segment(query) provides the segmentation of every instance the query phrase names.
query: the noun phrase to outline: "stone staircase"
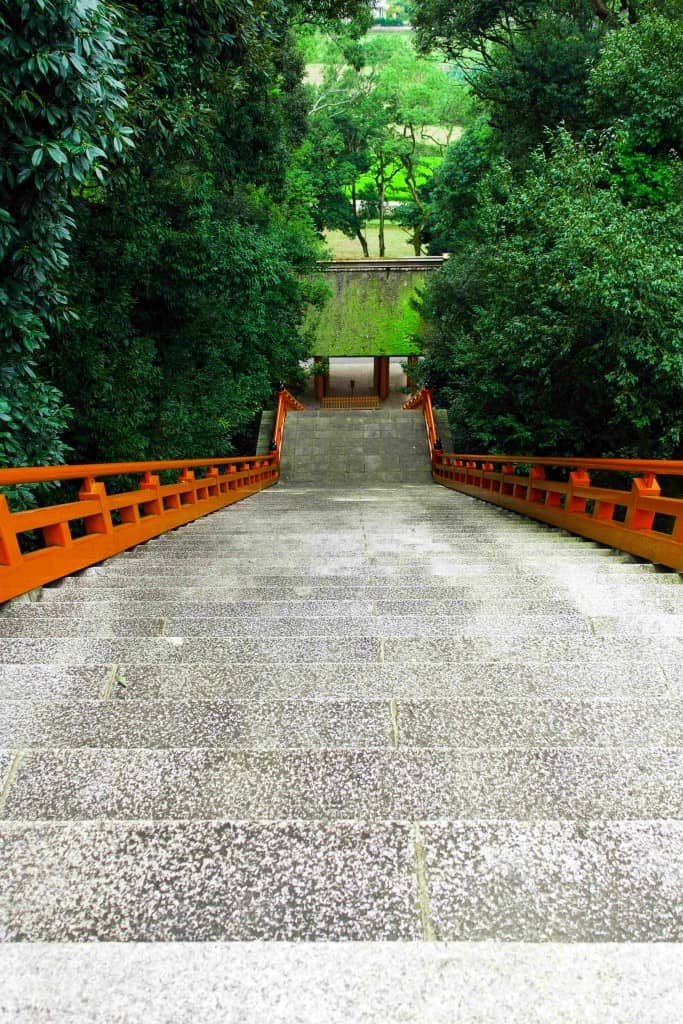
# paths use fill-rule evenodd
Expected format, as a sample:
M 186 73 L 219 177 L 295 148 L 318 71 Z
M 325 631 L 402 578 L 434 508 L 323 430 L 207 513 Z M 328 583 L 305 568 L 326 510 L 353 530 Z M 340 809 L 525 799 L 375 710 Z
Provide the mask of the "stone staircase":
M 677 1021 L 682 1003 L 683 841 L 681 774 L 683 738 L 682 579 L 431 484 L 421 418 L 392 412 L 295 414 L 288 420 L 282 484 L 45 590 L 37 604 L 9 606 L 0 620 L 0 1022 L 172 1022 L 428 1022 L 432 1024 Z

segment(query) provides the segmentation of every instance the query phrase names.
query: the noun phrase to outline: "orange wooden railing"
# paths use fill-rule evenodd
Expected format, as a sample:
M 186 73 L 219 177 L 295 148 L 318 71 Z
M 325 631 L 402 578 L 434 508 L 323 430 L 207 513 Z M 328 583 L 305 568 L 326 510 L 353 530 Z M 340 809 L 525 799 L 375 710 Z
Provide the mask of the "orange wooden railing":
M 443 485 L 659 564 L 683 571 L 683 499 L 662 496 L 658 478 L 683 476 L 683 461 L 600 459 L 447 453 L 442 451 L 436 429 L 430 389 L 422 389 L 404 405 L 404 409 L 423 408 L 434 480 Z M 590 472 L 625 474 L 632 477 L 630 490 L 593 485 Z M 566 481 L 547 479 L 547 468 L 568 470 Z
M 19 512 L 10 512 L 5 495 L 0 494 L 0 602 L 77 571 L 273 485 L 279 478 L 284 423 L 288 410 L 304 409 L 284 388 L 279 391 L 271 449 L 265 456 L 23 468 L 0 470 L 0 487 L 72 480 L 81 480 L 78 500 Z M 122 475 L 140 476 L 136 489 L 109 495 L 102 479 Z M 45 547 L 22 553 L 19 537 L 30 530 L 41 533 Z M 170 470 L 180 470 L 176 482 L 162 484 L 158 473 Z M 83 536 L 74 536 L 72 532 L 83 532 Z M 72 524 L 83 523 L 79 530 Z

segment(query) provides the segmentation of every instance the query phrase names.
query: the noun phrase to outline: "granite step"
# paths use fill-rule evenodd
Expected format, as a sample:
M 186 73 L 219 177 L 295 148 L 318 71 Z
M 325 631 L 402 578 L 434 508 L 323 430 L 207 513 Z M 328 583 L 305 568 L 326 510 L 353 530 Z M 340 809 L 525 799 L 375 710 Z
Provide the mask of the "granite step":
M 82 1020 L 95 1024 L 141 1020 L 154 1024 L 184 1024 L 191 1019 L 210 1024 L 291 1024 L 295 1012 L 297 1024 L 321 1024 L 321 1003 L 324 999 L 324 1024 L 384 1024 L 388 1021 L 416 1024 L 538 1024 L 567 1020 L 575 1024 L 662 1024 L 677 1020 L 681 999 L 680 947 L 674 943 L 532 943 L 460 940 L 456 943 L 434 942 L 215 942 L 38 944 L 0 947 L 5 993 L 0 1012 L 1 1024 L 32 1024 L 45 1020 Z M 19 979 L 25 979 L 28 998 Z
M 683 746 L 683 704 L 680 699 L 594 700 L 575 701 L 543 698 L 535 700 L 412 700 L 403 698 L 328 700 L 304 699 L 263 701 L 257 691 L 251 698 L 238 701 L 201 699 L 111 700 L 112 693 L 100 681 L 100 698 L 45 699 L 32 702 L 0 698 L 0 749 L 81 748 L 195 748 L 235 750 L 409 748 L 455 749 L 498 747 L 591 747 L 622 748 Z
M 387 750 L 301 749 L 283 746 L 277 750 L 240 750 L 217 748 L 97 748 L 26 750 L 18 756 L 11 785 L 5 794 L 0 820 L 225 820 L 248 819 L 376 822 L 396 820 L 509 818 L 514 820 L 675 819 L 683 818 L 682 747 L 538 747 Z
M 0 647 L 0 664 L 52 663 L 60 666 L 134 662 L 164 665 L 183 664 L 206 665 L 228 662 L 255 663 L 294 663 L 339 662 L 418 664 L 447 663 L 455 673 L 474 662 L 491 661 L 548 664 L 557 660 L 577 662 L 584 660 L 600 663 L 631 658 L 632 663 L 647 658 L 674 663 L 682 650 L 677 637 L 643 638 L 640 631 L 622 636 L 573 635 L 509 636 L 494 630 L 490 633 L 462 632 L 446 638 L 433 639 L 393 637 L 329 635 L 297 636 L 189 637 L 168 635 L 122 637 L 62 637 L 8 638 Z
M 34 662 L 0 664 L 0 691 L 4 700 L 23 701 L 98 699 L 107 694 L 116 701 L 167 700 L 287 700 L 291 698 L 321 700 L 410 699 L 451 700 L 510 700 L 650 701 L 683 697 L 683 671 L 679 661 L 643 658 L 636 663 L 624 655 L 602 659 L 582 657 L 574 661 L 531 662 L 507 660 L 493 662 L 474 659 L 457 665 L 433 662 L 426 672 L 421 663 L 315 662 L 282 663 L 264 662 L 226 662 L 186 664 L 146 661 L 142 661 L 98 662 L 59 665 Z
M 7 869 L 0 877 L 0 905 L 7 908 L 0 922 L 0 941 L 44 942 L 285 941 L 406 941 L 427 940 L 519 942 L 680 942 L 683 938 L 679 901 L 683 878 L 683 823 L 662 821 L 389 822 L 241 821 L 121 822 L 3 822 L 1 832 Z

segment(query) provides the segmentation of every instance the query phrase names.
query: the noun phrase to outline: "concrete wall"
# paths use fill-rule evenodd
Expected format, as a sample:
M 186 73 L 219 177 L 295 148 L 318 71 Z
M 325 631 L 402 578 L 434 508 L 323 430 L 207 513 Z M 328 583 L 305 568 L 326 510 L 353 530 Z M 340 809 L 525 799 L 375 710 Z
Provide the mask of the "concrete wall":
M 386 260 L 346 260 L 323 263 L 319 266 L 329 279 L 332 293 L 324 309 L 313 314 L 309 326 L 314 337 L 312 355 L 328 357 L 392 355 L 403 356 L 419 353 L 419 345 L 415 338 L 420 329 L 420 316 L 411 305 L 427 274 L 440 267 L 443 260 L 439 257 Z

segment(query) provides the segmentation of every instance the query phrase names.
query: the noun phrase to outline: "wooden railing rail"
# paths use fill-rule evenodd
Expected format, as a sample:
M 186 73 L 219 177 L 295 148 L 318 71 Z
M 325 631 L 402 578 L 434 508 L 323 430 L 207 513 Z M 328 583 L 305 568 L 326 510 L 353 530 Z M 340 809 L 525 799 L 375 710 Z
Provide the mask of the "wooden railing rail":
M 161 534 L 231 504 L 276 483 L 280 472 L 280 454 L 287 411 L 304 408 L 283 388 L 279 392 L 271 452 L 261 456 L 19 468 L 0 470 L 0 487 L 72 480 L 82 481 L 77 500 L 18 512 L 10 511 L 6 497 L 0 493 L 0 603 L 96 563 Z M 124 493 L 109 494 L 103 480 L 122 475 L 140 477 L 135 488 Z M 20 536 L 27 533 L 41 537 L 44 545 L 37 550 L 23 551 Z M 179 471 L 176 482 L 161 483 L 159 472 Z
M 271 445 L 271 451 L 280 454 L 283 440 L 285 420 L 289 411 L 304 411 L 304 406 L 299 402 L 281 385 L 278 392 L 278 400 L 273 430 L 273 435 Z
M 440 445 L 431 396 L 431 391 L 427 388 L 423 388 L 411 397 L 402 407 L 405 410 L 412 410 L 422 408 L 427 434 L 427 438 L 429 446 L 430 458 L 434 451 L 438 449 Z
M 620 459 L 600 459 L 452 453 L 442 452 L 436 430 L 430 389 L 422 389 L 403 408 L 422 408 L 428 435 L 433 479 L 440 484 L 659 564 L 683 571 L 683 499 L 662 496 L 659 478 L 683 476 L 683 461 Z M 609 473 L 631 476 L 631 488 L 598 486 L 592 483 L 590 472 Z M 547 479 L 547 468 L 566 470 L 567 480 Z

